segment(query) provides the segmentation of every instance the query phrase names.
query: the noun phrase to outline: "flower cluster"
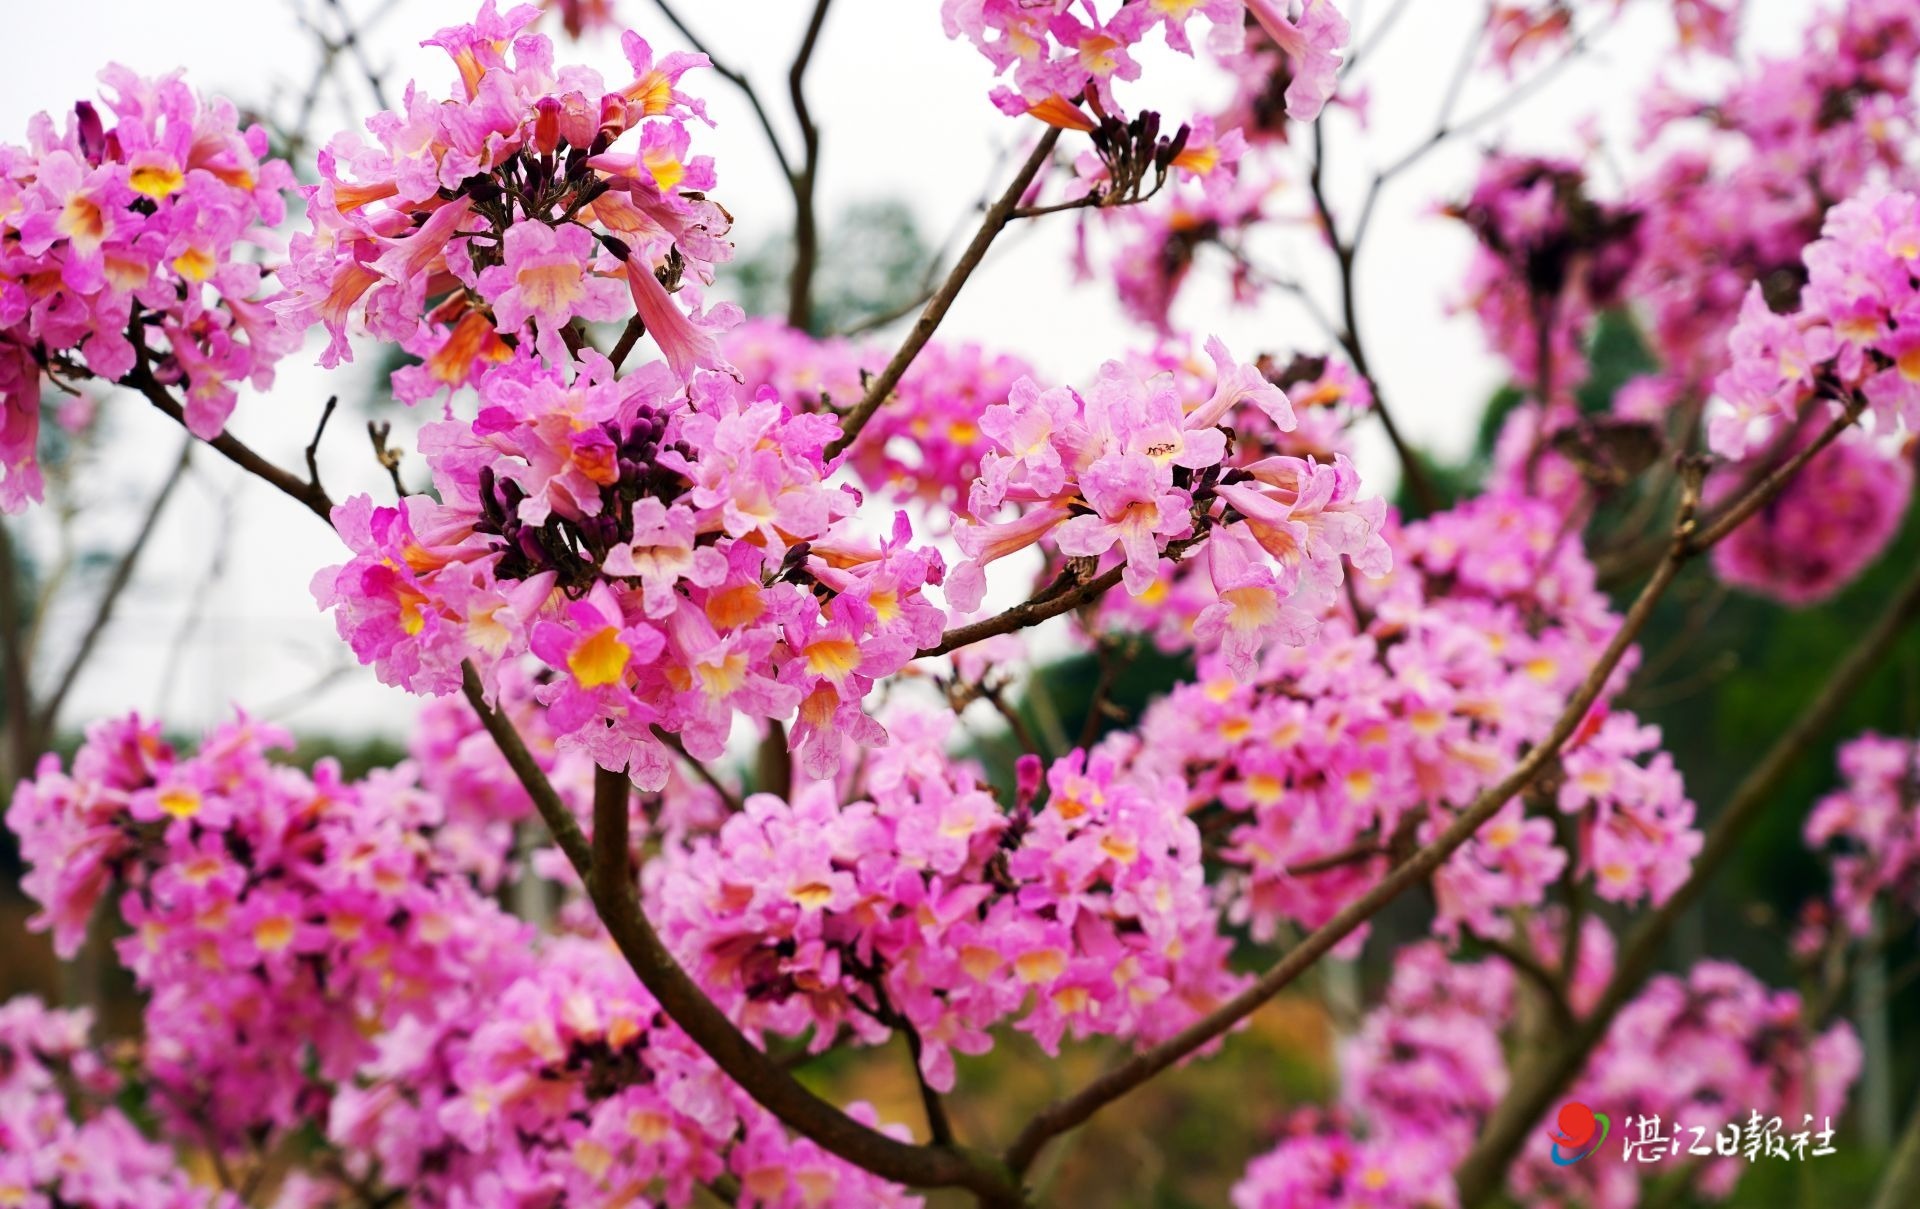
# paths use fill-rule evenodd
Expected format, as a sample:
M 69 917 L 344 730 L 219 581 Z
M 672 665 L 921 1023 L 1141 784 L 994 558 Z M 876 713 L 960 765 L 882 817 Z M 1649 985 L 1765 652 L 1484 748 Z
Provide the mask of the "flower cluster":
M 1920 914 L 1920 899 L 1914 892 L 1920 885 L 1920 751 L 1912 740 L 1868 733 L 1842 747 L 1839 760 L 1844 786 L 1820 800 L 1806 822 L 1805 837 L 1810 847 L 1827 853 L 1832 883 L 1831 898 L 1846 929 L 1857 938 L 1866 938 L 1873 929 L 1876 907 L 1883 902 L 1909 914 Z
M 1276 1147 L 1255 1159 L 1232 1191 L 1233 1209 L 1409 1209 L 1446 1203 L 1434 1199 L 1436 1183 L 1445 1184 L 1446 1172 L 1427 1167 L 1424 1152 L 1391 1137 L 1357 1138 L 1350 1132 L 1345 1119 L 1304 1108 L 1291 1117 Z
M 1622 1121 L 1651 1116 L 1711 1132 L 1754 1111 L 1798 1128 L 1804 1119 L 1836 1118 L 1861 1067 L 1860 1045 L 1848 1023 L 1835 1024 L 1815 1034 L 1806 1026 L 1799 994 L 1769 989 L 1748 971 L 1725 962 L 1704 961 L 1684 976 L 1658 975 L 1620 1013 L 1568 1097 L 1606 1106 Z M 1516 1170 L 1511 1186 L 1518 1197 L 1544 1196 L 1571 1183 L 1595 1209 L 1628 1209 L 1641 1203 L 1640 1176 L 1660 1169 L 1617 1163 L 1557 1167 L 1537 1153 Z M 1718 1199 L 1727 1196 L 1750 1164 L 1736 1158 L 1718 1158 L 1702 1165 L 1693 1178 L 1702 1195 Z
M 436 1015 L 446 987 L 483 984 L 485 953 L 495 945 L 525 944 L 524 927 L 505 917 L 440 855 L 418 841 L 444 818 L 440 801 L 418 790 L 405 768 L 350 785 L 326 762 L 311 776 L 269 761 L 269 751 L 292 743 L 285 734 L 244 718 L 212 732 L 194 757 L 179 757 L 152 725 L 133 718 L 95 726 L 68 776 L 51 755 L 16 795 L 7 818 L 31 867 L 24 888 L 42 903 L 62 953 L 76 950 L 97 899 L 114 892 L 129 933 L 116 948 L 146 994 L 147 1071 L 167 1092 L 158 1106 L 230 1143 L 256 1128 L 296 1129 L 310 1114 L 323 1084 L 342 1080 L 375 1055 L 363 1027 Z
M 1573 162 L 1496 155 L 1487 160 L 1470 198 L 1451 211 L 1473 231 L 1479 246 L 1467 280 L 1466 293 L 1488 336 L 1521 383 L 1559 396 L 1584 377 L 1583 339 L 1597 313 L 1620 303 L 1623 285 L 1641 253 L 1639 212 L 1631 207 L 1609 205 L 1590 196 L 1585 174 Z
M 1453 962 L 1437 942 L 1413 943 L 1396 955 L 1391 980 L 1379 1007 L 1367 1015 L 1358 1032 L 1344 1043 L 1341 1053 L 1344 1103 L 1390 1137 L 1419 1136 L 1440 1155 L 1464 1152 L 1475 1140 L 1480 1122 L 1498 1105 L 1509 1084 L 1500 1026 L 1513 1017 L 1516 994 L 1512 970 L 1498 960 Z
M 988 405 L 1004 401 L 1016 381 L 1033 373 L 1026 361 L 1009 354 L 993 354 L 975 343 L 953 345 L 936 339 L 923 349 L 885 404 L 870 420 L 849 452 L 848 462 L 863 485 L 902 507 L 917 502 L 951 507 L 963 498 L 990 446 L 977 421 Z M 747 394 L 771 385 L 781 401 L 796 411 L 818 412 L 852 405 L 865 394 L 864 376 L 881 372 L 892 350 L 877 343 L 859 343 L 842 338 L 817 338 L 775 321 L 750 320 L 728 333 L 721 347 L 742 377 Z
M 663 1204 L 689 1205 L 699 1184 L 731 1171 L 747 1204 L 781 1209 L 826 1203 L 918 1203 L 786 1133 L 667 1022 L 604 936 L 540 939 L 457 871 L 462 848 L 444 849 L 450 804 L 416 787 L 410 766 L 346 783 L 325 763 L 310 776 L 267 759 L 286 737 L 245 719 L 212 732 L 194 756 L 179 756 L 151 727 L 131 719 L 95 727 L 66 775 L 49 756 L 7 816 L 32 867 L 25 885 L 44 905 L 62 951 L 72 951 L 97 900 L 114 894 L 129 935 L 116 947 L 147 998 L 143 1068 L 157 1115 L 183 1136 L 232 1154 L 319 1121 L 340 1170 L 364 1187 L 406 1188 L 425 1205 L 626 1201 L 640 1189 L 657 1189 Z M 58 1061 L 90 1092 L 111 1094 L 112 1078 L 77 1048 L 84 1024 L 19 1001 L 0 1010 L 0 1189 L 23 1188 L 24 1204 L 203 1206 L 211 1199 L 169 1179 L 170 1159 L 110 1109 L 78 1122 L 46 1103 L 45 1066 Z M 422 747 L 477 768 L 446 770 L 448 787 L 484 784 L 499 756 L 435 739 Z M 292 1188 L 281 1204 L 337 1204 L 343 1189 L 312 1177 Z M 32 1199 L 57 1188 L 59 1202 Z
M 403 108 L 368 120 L 375 145 L 343 133 L 319 155 L 320 182 L 306 189 L 311 230 L 294 236 L 281 317 L 293 329 L 321 322 L 332 337 L 321 364 L 351 359 L 348 337 L 355 317 L 381 340 L 398 343 L 422 362 L 395 375 L 395 392 L 408 403 L 473 383 L 491 367 L 525 346 L 563 367 L 580 340 L 577 323 L 637 317 L 683 381 L 698 367 L 722 366 L 711 322 L 684 312 L 669 291 L 711 276 L 711 264 L 731 257 L 726 212 L 705 196 L 714 183 L 712 159 L 692 156 L 685 118 L 704 118 L 703 104 L 679 89 L 680 77 L 706 60 L 697 54 L 655 56 L 646 42 L 630 32 L 623 40 L 631 80 L 614 88 L 587 67 L 554 68 L 551 40 L 524 30 L 540 13 L 527 4 L 500 15 L 488 0 L 474 24 L 444 29 L 429 42 L 447 53 L 459 73 L 455 92 L 442 102 L 410 85 Z
M 1228 468 L 1232 425 L 1256 411 L 1281 432 L 1297 424 L 1288 397 L 1255 368 L 1235 361 L 1216 339 L 1207 346 L 1217 368 L 1211 394 L 1191 406 L 1172 372 L 1143 377 L 1139 367 L 1110 361 L 1086 394 L 1067 387 L 1044 390 L 1026 378 L 1016 384 L 1006 403 L 986 409 L 979 426 L 994 444 L 968 497 L 971 521 L 960 524 L 955 537 L 968 557 L 947 580 L 948 599 L 962 611 L 979 607 L 987 565 L 1045 539 L 1062 555 L 1102 568 L 1117 566 L 1129 594 L 1140 597 L 1159 582 L 1161 559 L 1204 540 L 1218 600 L 1197 624 L 1200 635 L 1218 640 L 1236 666 L 1248 669 L 1261 646 L 1271 640 L 1303 641 L 1344 578 L 1343 559 L 1367 574 L 1385 574 L 1392 560 L 1379 531 L 1385 503 L 1360 497 L 1358 477 L 1343 456 L 1329 465 L 1307 458 L 1274 455 Z M 992 519 L 1009 503 L 1022 506 L 1013 519 Z
M 199 98 L 176 74 L 148 80 L 117 64 L 102 72 L 104 110 L 83 99 L 61 126 L 44 113 L 32 119 L 27 146 L 0 145 L 0 441 L 0 509 L 16 513 L 43 495 L 36 445 L 43 377 L 65 391 L 89 377 L 116 382 L 141 369 L 182 392 L 186 422 L 196 435 L 209 438 L 220 433 L 236 402 L 236 383 L 270 384 L 273 365 L 299 338 L 282 330 L 269 308 L 267 271 L 245 251 L 285 215 L 284 191 L 293 183 L 288 164 L 268 158 L 267 131 L 256 125 L 242 129 L 232 103 Z
M 1240 1206 L 1404 1209 L 1452 1203 L 1451 1170 L 1467 1152 L 1507 1085 L 1506 1034 L 1522 1027 L 1524 988 L 1501 961 L 1452 962 L 1431 942 L 1401 950 L 1384 1003 L 1369 1014 L 1343 1055 L 1344 1112 L 1330 1117 L 1309 1110 L 1270 1152 L 1252 1163 L 1234 1195 Z M 1606 1107 L 1618 1120 L 1655 1116 L 1711 1132 L 1749 1110 L 1796 1125 L 1836 1114 L 1860 1068 L 1859 1044 L 1845 1023 L 1809 1036 L 1796 993 L 1770 990 L 1736 965 L 1705 961 L 1684 978 L 1662 974 L 1622 1010 L 1567 1097 Z M 1612 1162 L 1557 1166 L 1542 1149 L 1530 1149 L 1518 1160 L 1508 1189 L 1524 1203 L 1577 1203 L 1601 1209 L 1631 1209 L 1644 1195 L 1643 1179 L 1660 1168 Z M 1727 1196 L 1748 1164 L 1722 1156 L 1689 1173 L 1692 1188 L 1715 1200 Z M 1588 920 L 1576 989 L 1606 978 L 1612 955 L 1603 927 Z M 1531 942 L 1544 951 L 1555 938 L 1543 932 Z M 1542 962 L 1551 975 L 1559 961 Z
M 829 783 L 809 785 L 789 802 L 758 794 L 714 836 L 664 864 L 648 884 L 668 941 L 748 1027 L 794 1036 L 811 1029 L 814 1048 L 825 1049 L 846 1033 L 872 1044 L 899 1028 L 913 1038 L 929 1085 L 945 1091 L 954 1083 L 953 1052 L 980 1053 L 992 1047 L 990 1028 L 1011 1020 L 1054 1053 L 1063 1034 L 1116 1036 L 1149 1044 L 1172 1033 L 1236 988 L 1200 865 L 1200 836 L 1172 792 L 1118 779 L 1112 762 L 1075 752 L 1047 769 L 1045 802 L 1034 804 L 1041 768 L 1031 757 L 1016 810 L 1004 812 L 970 769 L 943 751 L 952 719 L 917 714 L 895 722 L 894 744 L 870 757 L 865 782 L 873 800 L 841 804 Z
M 1871 185 L 1903 178 L 1904 149 L 1915 128 L 1914 92 L 1916 57 L 1920 55 L 1920 16 L 1911 7 L 1881 0 L 1849 0 L 1816 14 L 1795 54 L 1761 60 L 1720 95 L 1690 97 L 1668 89 L 1656 89 L 1643 104 L 1646 142 L 1671 136 L 1673 146 L 1628 190 L 1643 211 L 1643 255 L 1628 290 L 1651 318 L 1647 333 L 1669 369 L 1702 391 L 1727 364 L 1727 335 L 1749 290 L 1757 282 L 1779 309 L 1790 309 L 1804 278 L 1800 251 L 1817 237 L 1828 208 Z
M 149 1140 L 112 1100 L 123 1082 L 89 1045 L 90 1019 L 88 1012 L 48 1010 L 38 999 L 23 997 L 0 1003 L 0 1203 L 15 1209 L 51 1209 L 55 1206 L 83 1206 L 87 1209 L 238 1209 L 238 1199 L 193 1185 L 167 1148 Z
M 421 435 L 440 499 L 411 495 L 390 508 L 360 496 L 339 506 L 334 520 L 356 557 L 317 576 L 314 592 L 359 656 L 391 683 L 434 695 L 458 688 L 462 660 L 473 660 L 491 685 L 498 669 L 531 651 L 552 677 L 536 690 L 562 746 L 585 749 L 603 767 L 629 770 L 647 791 L 665 784 L 669 755 L 654 731 L 672 732 L 695 760 L 719 756 L 735 715 L 795 720 L 790 738 L 811 773 L 829 775 L 840 759 L 842 736 L 872 744 L 885 735 L 861 710 L 869 688 L 938 640 L 946 615 L 921 594 L 944 574 L 938 553 L 913 547 L 904 513 L 884 539 L 863 538 L 849 523 L 858 495 L 826 483 L 821 450 L 838 430 L 832 417 L 793 413 L 770 396 L 744 400 L 731 377 L 697 370 L 688 399 L 658 363 L 622 378 L 589 351 L 571 384 L 522 351 L 482 379 L 479 418 L 430 424 Z
M 624 1204 L 646 1189 L 673 1207 L 696 1203 L 698 1187 L 730 1173 L 741 1186 L 740 1204 L 764 1209 L 795 1209 L 826 1204 L 919 1205 L 897 1189 L 787 1134 L 670 1024 L 608 943 L 565 936 L 544 946 L 538 965 L 509 985 L 471 1022 L 449 1021 L 431 1048 L 423 1037 L 396 1037 L 385 1056 L 380 1083 L 343 1092 L 333 1117 L 335 1138 L 364 1142 L 385 1182 L 425 1191 L 433 1204 Z M 849 1113 L 868 1125 L 878 1125 L 870 1109 L 854 1104 Z
M 1760 448 L 1798 418 L 1802 408 L 1821 401 L 1842 402 L 1860 394 L 1882 432 L 1920 431 L 1920 331 L 1912 322 L 1920 303 L 1914 268 L 1920 265 L 1920 196 L 1900 191 L 1864 195 L 1836 206 L 1828 215 L 1820 239 L 1805 250 L 1807 281 L 1794 308 L 1776 313 L 1758 284 L 1749 293 L 1731 337 L 1732 364 L 1716 381 L 1717 405 L 1709 417 L 1708 436 L 1713 452 L 1737 460 Z
M 1288 398 L 1293 423 L 1285 428 L 1261 409 L 1241 409 L 1232 422 L 1233 439 L 1225 463 L 1230 470 L 1252 466 L 1275 457 L 1297 458 L 1339 470 L 1351 456 L 1349 429 L 1373 402 L 1370 386 L 1347 364 L 1329 357 L 1299 355 L 1284 363 L 1263 356 L 1255 363 L 1259 373 Z M 1244 599 L 1222 595 L 1236 587 L 1230 558 L 1218 564 L 1209 556 L 1175 563 L 1162 561 L 1156 582 L 1138 596 L 1111 592 L 1098 603 L 1099 628 L 1145 634 L 1164 652 L 1207 652 L 1218 650 L 1231 639 L 1236 660 L 1255 651 L 1246 627 L 1226 624 L 1241 616 L 1234 607 Z M 1169 374 L 1189 413 L 1206 403 L 1216 388 L 1217 367 L 1202 361 L 1181 345 L 1165 344 L 1150 353 L 1126 359 L 1143 378 Z M 1308 600 L 1298 598 L 1293 602 L 1305 613 Z
M 944 0 L 942 11 L 948 37 L 966 37 L 1003 73 L 1011 69 L 1013 86 L 995 89 L 994 103 L 1009 114 L 1033 113 L 1047 121 L 1063 98 L 1085 97 L 1100 114 L 1124 112 L 1113 92 L 1114 83 L 1137 80 L 1141 70 L 1130 51 L 1158 28 L 1171 48 L 1187 55 L 1194 51 L 1188 28 L 1197 12 L 1211 22 L 1210 50 L 1233 55 L 1242 49 L 1248 17 L 1288 55 L 1287 114 L 1296 120 L 1312 122 L 1335 91 L 1342 49 L 1349 39 L 1349 24 L 1331 0 L 1200 0 L 1170 4 L 1083 5 L 1078 13 L 1064 0 Z
M 1167 166 L 1176 186 L 1154 205 L 1116 205 L 1110 154 L 1101 143 L 1112 135 L 1074 108 L 1053 101 L 1035 112 L 1055 124 L 1091 131 L 1096 147 L 1076 158 L 1077 177 L 1065 196 L 1095 193 L 1102 205 L 1083 212 L 1076 269 L 1090 276 L 1092 229 L 1103 228 L 1110 236 L 1109 268 L 1123 308 L 1164 337 L 1172 334 L 1171 308 L 1204 250 L 1214 246 L 1224 253 L 1232 269 L 1233 301 L 1250 303 L 1262 287 L 1239 250 L 1246 235 L 1261 221 L 1275 216 L 1272 203 L 1294 182 L 1295 169 L 1280 156 L 1290 133 L 1289 116 L 1304 84 L 1291 68 L 1290 52 L 1259 31 L 1239 50 L 1219 56 L 1219 69 L 1235 83 L 1233 97 L 1219 112 L 1196 116 L 1184 130 L 1180 147 Z M 1155 194 L 1168 181 L 1156 176 Z M 1125 201 L 1143 201 L 1147 198 L 1121 194 Z
M 1798 607 L 1823 601 L 1850 583 L 1885 550 L 1898 531 L 1912 497 L 1913 471 L 1908 456 L 1888 456 L 1870 440 L 1841 438 L 1807 462 L 1772 502 L 1713 549 L 1713 568 L 1723 581 Z M 1706 494 L 1710 504 L 1733 496 L 1757 467 L 1750 463 L 1721 468 L 1709 479 Z
M 1488 496 L 1395 534 L 1399 567 L 1389 576 L 1354 580 L 1356 606 L 1329 611 L 1313 648 L 1275 647 L 1249 676 L 1235 675 L 1228 650 L 1201 659 L 1199 682 L 1179 687 L 1149 710 L 1134 741 L 1133 768 L 1185 784 L 1191 810 L 1218 812 L 1223 858 L 1241 874 L 1234 910 L 1266 936 L 1284 919 L 1315 927 L 1376 880 L 1398 845 L 1429 838 L 1545 733 L 1618 624 L 1593 582 L 1593 571 L 1549 504 L 1514 496 Z M 1569 865 L 1609 901 L 1661 900 L 1682 880 L 1700 843 L 1690 804 L 1668 757 L 1655 753 L 1659 733 L 1602 708 L 1589 718 L 1563 757 L 1564 777 L 1556 794 L 1510 803 L 1436 873 L 1437 927 L 1447 935 L 1505 936 L 1513 927 L 1507 911 L 1537 906 Z M 1578 844 L 1570 852 L 1556 831 L 1557 815 L 1577 822 Z

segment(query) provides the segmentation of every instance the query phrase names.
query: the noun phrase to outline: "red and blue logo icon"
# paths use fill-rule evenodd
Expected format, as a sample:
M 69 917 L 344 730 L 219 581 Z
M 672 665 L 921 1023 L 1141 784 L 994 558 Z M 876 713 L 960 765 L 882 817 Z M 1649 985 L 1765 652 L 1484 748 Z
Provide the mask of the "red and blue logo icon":
M 1551 1159 L 1556 1165 L 1567 1166 L 1573 1165 L 1594 1152 L 1606 1141 L 1610 1127 L 1610 1119 L 1605 1113 L 1596 1113 L 1583 1103 L 1575 1101 L 1565 1104 L 1559 1111 L 1555 1128 L 1548 1132 L 1553 1141 Z

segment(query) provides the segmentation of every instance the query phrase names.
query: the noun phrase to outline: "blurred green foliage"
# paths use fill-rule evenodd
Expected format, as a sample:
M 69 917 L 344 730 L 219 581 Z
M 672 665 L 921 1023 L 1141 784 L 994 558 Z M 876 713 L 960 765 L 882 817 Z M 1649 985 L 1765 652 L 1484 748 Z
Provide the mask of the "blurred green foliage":
M 813 284 L 813 310 L 806 327 L 817 334 L 843 331 L 909 310 L 924 290 L 924 281 L 932 255 L 909 208 L 897 199 L 857 202 L 844 211 L 824 234 Z M 791 239 L 783 236 L 768 240 L 730 264 L 725 279 L 748 314 L 784 316 L 788 310 L 788 281 L 793 255 Z

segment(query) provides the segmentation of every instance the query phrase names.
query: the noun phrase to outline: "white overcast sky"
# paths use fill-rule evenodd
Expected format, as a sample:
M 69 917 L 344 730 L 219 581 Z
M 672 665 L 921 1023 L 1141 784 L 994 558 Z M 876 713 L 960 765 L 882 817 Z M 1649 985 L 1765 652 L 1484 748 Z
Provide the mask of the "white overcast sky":
M 106 639 L 64 713 L 69 724 L 136 707 L 188 728 L 218 720 L 236 703 L 308 731 L 403 734 L 412 703 L 352 663 L 305 589 L 314 569 L 338 560 L 339 542 L 310 516 L 202 450 Z M 1542 151 L 1570 146 L 1577 121 L 1592 113 L 1630 156 L 1631 101 L 1672 39 L 1662 0 L 1640 0 L 1588 57 L 1514 112 L 1401 179 L 1385 198 L 1361 262 L 1361 323 L 1398 420 L 1418 442 L 1448 453 L 1466 446 L 1478 408 L 1501 377 L 1471 324 L 1446 311 L 1468 251 L 1463 232 L 1432 211 L 1471 181 L 1476 144 Z M 811 106 L 825 134 L 819 197 L 825 217 L 861 199 L 904 199 L 934 240 L 954 227 L 989 186 L 1011 142 L 1029 132 L 989 106 L 990 67 L 972 48 L 943 38 L 936 0 L 837 0 L 808 80 Z M 151 74 L 184 66 L 193 85 L 254 105 L 303 91 L 317 54 L 291 0 L 70 0 L 55 5 L 6 0 L 12 56 L 0 83 L 0 141 L 20 141 L 29 115 L 94 94 L 94 72 L 110 59 Z M 941 332 L 1023 354 L 1054 379 L 1088 379 L 1101 360 L 1145 340 L 1098 283 L 1075 288 L 1068 265 L 1071 215 L 1005 237 L 949 315 Z M 1369 130 L 1342 114 L 1332 118 L 1331 181 L 1349 219 L 1369 173 L 1425 136 L 1480 0 L 1415 0 L 1359 75 L 1371 98 Z M 745 105 L 723 80 L 709 74 L 687 80 L 707 97 L 719 129 L 696 131 L 696 149 L 718 157 L 719 190 L 744 248 L 790 221 L 786 192 Z M 679 8 L 721 58 L 757 79 L 777 121 L 786 122 L 784 72 L 810 6 L 799 0 L 680 0 Z M 180 437 L 135 398 L 108 404 L 116 436 L 92 475 L 82 531 L 99 536 L 128 533 Z M 325 374 L 295 353 L 267 398 L 243 398 L 233 430 L 284 465 L 295 466 L 326 396 L 359 394 L 364 380 Z M 464 0 L 341 0 L 356 15 L 389 8 L 366 42 L 395 90 L 411 75 L 442 94 L 452 78 L 443 55 L 414 45 L 436 28 L 472 17 Z M 1277 303 L 1254 312 L 1226 307 L 1221 289 L 1196 285 L 1175 317 L 1186 329 L 1223 335 L 1239 353 L 1317 346 L 1324 341 L 1303 314 Z M 1161 53 L 1124 99 L 1175 116 L 1219 97 L 1223 84 L 1205 66 Z M 386 499 L 360 425 L 348 418 L 327 435 L 322 475 L 336 498 L 364 489 Z M 1786 49 L 1815 6 L 1807 0 L 1749 0 L 1749 43 Z M 619 0 L 623 15 L 661 50 L 682 48 L 646 0 Z M 561 48 L 617 77 L 624 68 L 613 40 Z M 1363 471 L 1389 482 L 1393 465 L 1376 438 L 1363 447 Z M 1478 79 L 1459 110 L 1469 115 L 1501 94 L 1500 80 Z M 321 108 L 320 137 L 346 123 L 341 97 L 329 90 Z M 50 655 L 85 619 L 75 612 L 49 619 Z M 1394 0 L 1359 3 L 1361 40 Z M 363 83 L 345 77 L 359 121 L 368 103 Z

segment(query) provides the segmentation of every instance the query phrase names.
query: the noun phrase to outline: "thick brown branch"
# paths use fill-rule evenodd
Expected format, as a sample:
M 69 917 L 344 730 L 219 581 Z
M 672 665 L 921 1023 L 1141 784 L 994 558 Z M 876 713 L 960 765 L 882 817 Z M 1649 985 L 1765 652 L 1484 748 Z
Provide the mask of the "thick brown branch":
M 734 1082 L 788 1126 L 838 1156 L 886 1179 L 916 1187 L 963 1187 L 990 1204 L 1015 1205 L 1020 1201 L 1017 1185 L 1003 1167 L 988 1158 L 958 1148 L 907 1144 L 858 1122 L 808 1090 L 760 1048 L 756 1047 L 706 995 L 665 947 L 639 903 L 635 878 L 595 874 L 611 868 L 612 855 L 597 854 L 508 719 L 488 705 L 477 672 L 468 664 L 463 667 L 463 690 L 554 834 L 557 842 L 587 886 L 594 907 L 625 959 L 665 1012 Z M 609 801 L 617 795 L 596 785 L 596 829 L 603 840 L 625 826 L 614 822 Z
M 632 790 L 631 783 L 625 773 L 596 767 L 594 781 L 592 856 L 590 871 L 590 886 L 593 898 L 616 901 L 632 894 L 633 871 L 630 854 L 630 823 L 629 806 Z
M 1006 227 L 1022 197 L 1048 161 L 1062 131 L 1050 126 L 1001 196 L 989 208 L 972 241 L 927 304 L 906 339 L 885 368 L 868 385 L 864 397 L 842 421 L 842 435 L 826 448 L 825 457 L 830 463 L 850 448 L 874 413 L 886 401 L 933 334 L 998 234 Z

